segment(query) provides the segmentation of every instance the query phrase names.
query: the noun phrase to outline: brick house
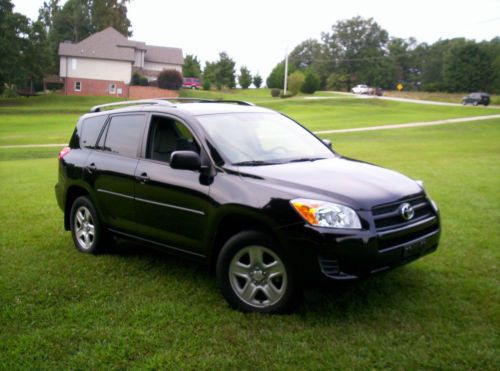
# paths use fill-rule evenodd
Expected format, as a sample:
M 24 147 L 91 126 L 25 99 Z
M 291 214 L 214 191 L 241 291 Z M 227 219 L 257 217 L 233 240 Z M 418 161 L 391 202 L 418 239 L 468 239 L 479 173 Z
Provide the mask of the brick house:
M 87 95 L 132 97 L 130 84 L 132 73 L 136 71 L 147 77 L 150 81 L 154 80 L 163 69 L 175 69 L 182 73 L 183 58 L 182 49 L 148 45 L 143 42 L 130 40 L 111 27 L 102 30 L 77 43 L 59 43 L 60 71 L 60 76 L 64 81 L 64 90 L 66 95 Z

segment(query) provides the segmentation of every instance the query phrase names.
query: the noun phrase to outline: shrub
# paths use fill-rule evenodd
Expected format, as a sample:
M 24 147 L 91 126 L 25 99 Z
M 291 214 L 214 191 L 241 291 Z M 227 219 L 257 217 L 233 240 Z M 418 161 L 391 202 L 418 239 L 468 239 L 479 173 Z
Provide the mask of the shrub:
M 280 94 L 280 98 L 284 99 L 285 98 L 289 98 L 294 96 L 295 95 L 291 92 L 289 90 L 286 94 L 282 91 Z
M 208 81 L 203 81 L 203 86 L 202 84 L 203 89 L 209 91 L 211 89 L 211 85 L 210 81 L 206 80 Z
M 348 75 L 344 74 L 331 73 L 327 79 L 327 88 L 330 90 L 345 91 L 349 91 L 349 87 L 350 79 Z
M 10 85 L 5 84 L 5 85 L 2 96 L 4 98 L 15 98 L 19 96 L 14 85 Z
M 182 87 L 183 79 L 181 73 L 176 70 L 170 69 L 168 70 L 164 70 L 160 72 L 157 79 L 158 87 L 164 89 L 174 90 L 178 90 Z
M 304 82 L 305 78 L 304 74 L 300 71 L 295 71 L 295 72 L 291 74 L 288 78 L 288 87 L 293 96 L 299 93 Z
M 301 91 L 304 93 L 308 94 L 312 94 L 320 88 L 320 78 L 318 74 L 311 70 L 308 70 L 306 73 L 303 85 L 302 84 Z
M 131 85 L 136 86 L 148 86 L 149 84 L 148 78 L 138 72 L 134 72 L 132 76 L 131 83 Z
M 256 88 L 259 89 L 261 86 L 263 81 L 261 76 L 257 74 L 256 74 L 253 79 L 253 83 Z
M 131 85 L 135 86 L 140 85 L 141 81 L 141 74 L 137 73 L 139 72 L 134 72 L 132 75 L 131 81 Z
M 271 95 L 272 97 L 276 97 L 280 96 L 281 90 L 277 88 L 273 88 L 272 90 L 271 88 Z

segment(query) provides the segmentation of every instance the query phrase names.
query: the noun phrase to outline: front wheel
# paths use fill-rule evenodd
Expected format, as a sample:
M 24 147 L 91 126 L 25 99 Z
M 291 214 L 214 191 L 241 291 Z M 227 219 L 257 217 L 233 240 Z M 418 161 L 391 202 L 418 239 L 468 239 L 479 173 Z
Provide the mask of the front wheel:
M 247 312 L 277 313 L 290 311 L 297 302 L 300 292 L 294 276 L 291 264 L 281 250 L 268 235 L 255 231 L 246 231 L 235 235 L 226 242 L 219 255 L 217 263 L 217 279 L 223 295 L 232 307 Z
M 74 243 L 78 250 L 85 253 L 91 253 L 95 254 L 101 252 L 106 239 L 105 231 L 103 229 L 92 201 L 87 196 L 81 196 L 74 201 L 71 208 L 70 221 L 71 231 Z

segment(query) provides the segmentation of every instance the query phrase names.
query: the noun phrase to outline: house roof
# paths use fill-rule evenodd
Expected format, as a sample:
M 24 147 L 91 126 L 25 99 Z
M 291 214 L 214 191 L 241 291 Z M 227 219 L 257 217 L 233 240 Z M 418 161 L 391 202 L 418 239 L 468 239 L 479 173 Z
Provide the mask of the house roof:
M 182 49 L 157 46 L 150 46 L 143 42 L 131 40 L 128 39 L 112 27 L 109 27 L 96 33 L 77 43 L 59 43 L 59 56 L 82 57 L 100 59 L 105 59 L 134 62 L 136 49 L 145 51 L 145 61 L 158 63 L 179 64 L 183 64 Z

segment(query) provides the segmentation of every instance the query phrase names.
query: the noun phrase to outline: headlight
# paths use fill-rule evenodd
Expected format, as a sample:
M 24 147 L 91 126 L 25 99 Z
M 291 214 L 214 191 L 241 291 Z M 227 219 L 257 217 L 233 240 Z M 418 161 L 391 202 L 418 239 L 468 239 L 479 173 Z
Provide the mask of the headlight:
M 354 210 L 346 206 L 338 204 L 322 201 L 306 199 L 295 199 L 289 202 L 305 220 L 310 224 L 316 226 L 335 228 L 357 229 L 361 229 L 361 224 L 359 218 Z

